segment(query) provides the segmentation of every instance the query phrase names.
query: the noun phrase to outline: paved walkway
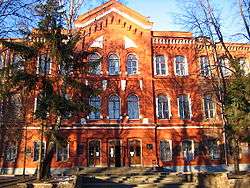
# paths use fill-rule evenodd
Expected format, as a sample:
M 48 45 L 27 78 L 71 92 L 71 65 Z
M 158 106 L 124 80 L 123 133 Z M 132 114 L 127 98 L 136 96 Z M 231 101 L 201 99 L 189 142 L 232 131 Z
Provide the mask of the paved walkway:
M 20 176 L 16 176 L 0 175 L 0 188 L 15 188 L 17 183 L 20 183 L 29 182 L 36 179 L 34 178 L 36 177 L 30 176 L 24 176 L 26 177 Z

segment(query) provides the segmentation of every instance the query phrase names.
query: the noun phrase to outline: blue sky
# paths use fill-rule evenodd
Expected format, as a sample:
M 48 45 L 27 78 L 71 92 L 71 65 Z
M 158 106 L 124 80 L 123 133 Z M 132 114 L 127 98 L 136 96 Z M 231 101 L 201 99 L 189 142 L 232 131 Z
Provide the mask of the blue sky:
M 153 30 L 176 31 L 188 31 L 188 28 L 185 28 L 183 25 L 177 24 L 177 15 L 183 11 L 183 2 L 186 0 L 121 0 L 129 7 L 137 11 L 143 15 L 149 18 L 154 24 Z M 216 9 L 220 12 L 223 21 L 223 25 L 222 29 L 227 40 L 236 40 L 232 35 L 241 31 L 242 29 L 240 22 L 238 14 L 236 4 L 237 0 L 210 0 L 216 4 Z M 89 0 L 86 2 L 90 3 L 82 10 L 82 14 L 88 10 L 100 5 L 100 0 Z

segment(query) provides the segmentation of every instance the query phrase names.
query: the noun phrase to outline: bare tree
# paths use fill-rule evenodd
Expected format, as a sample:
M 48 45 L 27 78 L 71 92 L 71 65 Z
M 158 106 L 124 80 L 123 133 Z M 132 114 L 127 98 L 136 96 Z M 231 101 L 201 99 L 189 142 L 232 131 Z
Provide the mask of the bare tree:
M 237 88 L 234 87 L 232 92 L 232 85 L 237 85 L 237 80 L 243 81 L 249 78 L 245 76 L 240 66 L 239 59 L 229 50 L 230 44 L 225 42 L 225 35 L 223 32 L 223 21 L 219 10 L 217 10 L 215 5 L 212 0 L 189 0 L 184 2 L 184 9 L 183 14 L 180 15 L 180 22 L 194 32 L 197 37 L 196 43 L 197 45 L 197 54 L 204 54 L 209 57 L 209 62 L 210 76 L 204 80 L 203 90 L 212 93 L 216 96 L 219 107 L 220 105 L 224 129 L 225 151 L 225 159 L 227 164 L 227 149 L 226 144 L 230 144 L 230 147 L 233 151 L 233 155 L 235 167 L 235 171 L 239 172 L 239 152 L 240 132 L 250 125 L 247 124 L 236 129 L 235 127 L 240 126 L 236 123 L 239 119 L 239 117 L 234 116 L 234 120 L 232 120 L 232 109 L 237 110 L 241 110 L 237 107 L 233 106 L 232 98 L 236 96 Z M 245 11 L 242 11 L 242 18 L 245 19 L 244 25 L 248 31 L 248 22 L 246 16 Z M 250 112 L 247 112 L 244 118 L 247 119 L 248 113 Z M 245 104 L 249 102 L 244 99 Z M 243 85 L 247 87 L 245 83 L 241 84 Z
M 243 21 L 246 32 L 246 34 L 242 34 L 248 39 L 249 42 L 250 40 L 250 0 L 238 0 L 239 4 L 240 15 Z

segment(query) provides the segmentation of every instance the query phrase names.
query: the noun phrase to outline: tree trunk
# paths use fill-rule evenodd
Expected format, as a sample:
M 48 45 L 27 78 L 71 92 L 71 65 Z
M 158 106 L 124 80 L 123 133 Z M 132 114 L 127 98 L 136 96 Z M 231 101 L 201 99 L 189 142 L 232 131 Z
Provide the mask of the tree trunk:
M 237 140 L 234 140 L 234 149 L 232 150 L 234 150 L 233 154 L 234 164 L 234 168 L 235 174 L 239 174 L 240 170 L 239 165 L 239 144 Z
M 51 165 L 53 156 L 55 149 L 55 145 L 54 143 L 50 143 L 48 147 L 48 149 L 45 157 L 43 161 L 42 169 L 41 170 L 41 174 L 42 178 L 46 179 L 50 177 L 51 173 Z
M 41 136 L 40 140 L 39 155 L 38 165 L 37 172 L 37 179 L 40 181 L 42 178 L 42 173 L 41 173 L 43 162 L 41 161 L 43 161 L 42 157 L 43 153 L 42 152 L 43 146 L 44 130 L 44 120 L 42 120 L 41 127 Z

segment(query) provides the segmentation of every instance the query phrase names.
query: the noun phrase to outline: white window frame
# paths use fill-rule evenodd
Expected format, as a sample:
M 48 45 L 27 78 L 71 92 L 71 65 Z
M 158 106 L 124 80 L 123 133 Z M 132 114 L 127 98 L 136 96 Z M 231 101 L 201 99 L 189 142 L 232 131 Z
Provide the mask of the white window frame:
M 120 65 L 121 67 L 121 63 L 119 55 L 116 53 L 111 53 L 110 55 L 109 53 L 108 60 L 108 72 L 109 76 L 116 76 L 120 75 L 121 69 Z M 115 74 L 112 73 L 111 75 L 110 70 L 110 57 L 113 55 L 117 56 L 118 61 L 118 65 L 119 69 L 117 73 Z
M 181 77 L 188 76 L 189 74 L 189 69 L 187 59 L 187 57 L 183 55 L 176 55 L 174 58 L 174 71 L 175 75 Z M 183 75 L 177 74 L 176 65 L 177 65 L 176 62 L 176 58 L 179 57 L 179 56 L 184 58 L 184 67 L 185 71 L 184 69 L 185 73 Z
M 199 59 L 200 69 L 200 73 L 202 77 L 210 77 L 211 75 L 211 68 L 209 62 L 209 57 L 207 56 L 200 56 Z M 205 68 L 204 64 L 204 61 L 205 57 L 207 60 L 207 65 Z M 208 73 L 206 74 L 203 73 L 205 72 L 208 71 Z M 207 70 L 204 69 L 207 68 Z
M 64 159 L 64 158 L 61 160 L 58 159 L 58 152 L 59 148 L 60 147 L 56 146 L 56 161 L 60 162 L 64 162 L 69 160 L 69 153 L 70 155 L 69 151 L 70 152 L 69 148 L 69 144 L 68 142 L 66 147 L 67 151 L 67 159 Z
M 184 139 L 183 141 L 182 139 L 181 146 L 182 154 L 183 158 L 187 159 L 185 156 L 184 151 L 183 142 L 188 141 L 190 141 L 192 145 L 191 146 L 191 150 L 192 154 L 191 152 L 192 156 L 191 160 L 188 161 L 194 160 L 195 151 L 194 153 L 195 149 L 194 148 L 194 140 L 188 139 Z
M 154 75 L 157 76 L 168 76 L 169 75 L 168 66 L 168 62 L 167 64 L 168 60 L 168 57 L 165 55 L 159 54 L 155 54 L 153 58 L 154 64 Z M 159 74 L 157 74 L 157 67 L 156 69 L 157 65 L 156 67 L 157 60 L 156 62 L 157 58 L 157 56 L 163 56 L 164 58 L 165 64 L 166 72 L 167 73 L 163 74 L 162 73 L 162 68 L 160 71 L 161 73 Z
M 139 60 L 138 56 L 134 53 L 129 53 L 126 58 L 126 73 L 128 76 L 132 76 L 140 74 L 139 73 Z M 136 73 L 132 74 L 129 74 L 128 71 L 128 58 L 131 54 L 132 55 L 136 58 L 137 63 L 136 64 Z
M 37 102 L 38 98 L 36 96 L 34 99 L 34 115 L 36 113 L 37 107 Z
M 161 120 L 168 119 L 168 120 L 172 117 L 171 110 L 171 99 L 168 95 L 160 94 L 156 96 L 156 115 L 157 119 L 163 119 Z M 168 118 L 159 118 L 159 113 L 158 115 L 159 108 L 158 104 L 159 100 L 159 96 L 162 96 L 167 97 L 168 106 L 168 110 L 169 114 Z
M 110 118 L 109 107 L 109 102 L 111 97 L 113 96 L 117 96 L 119 99 L 119 111 L 120 115 L 119 116 L 121 115 L 121 99 L 119 95 L 115 94 L 111 95 L 110 95 L 108 99 L 108 119 L 112 120 L 116 120 L 120 119 L 120 117 L 116 119 L 112 118 Z
M 221 69 L 223 77 L 227 77 L 231 75 L 232 73 L 230 70 L 230 69 L 229 65 L 230 67 L 229 59 L 224 57 L 220 57 L 218 63 L 219 63 L 218 66 L 221 66 Z M 223 61 L 223 65 L 222 63 Z
M 100 96 L 91 96 L 89 99 L 89 103 L 91 106 L 91 98 L 94 97 L 98 97 L 100 101 L 100 105 L 99 114 L 100 114 L 99 118 L 91 118 L 91 113 L 93 112 L 90 112 L 89 116 L 88 116 L 90 120 L 100 120 L 101 118 L 101 109 L 102 101 Z
M 160 160 L 164 162 L 172 161 L 173 159 L 173 153 L 172 144 L 172 140 L 166 139 L 161 139 L 160 142 L 159 146 L 160 152 Z M 168 142 L 170 146 L 171 158 L 170 160 L 162 160 L 161 155 L 161 141 L 167 141 Z
M 203 114 L 205 119 L 214 119 L 216 116 L 216 104 L 213 100 L 213 97 L 210 95 L 204 95 L 202 100 L 203 104 L 202 102 L 203 106 Z M 209 117 L 206 117 L 206 109 L 205 104 L 206 106 L 205 101 L 207 99 L 204 99 L 208 96 L 210 96 L 212 101 L 213 109 L 213 117 L 211 117 L 210 110 L 210 108 L 208 111 Z
M 51 75 L 52 71 L 52 60 L 50 56 L 48 55 L 50 54 L 39 54 L 37 57 L 36 73 L 36 74 L 40 74 L 40 60 L 41 56 L 46 55 L 44 56 L 48 56 L 46 57 L 50 59 L 49 68 L 48 75 Z
M 97 75 L 101 75 L 102 71 L 102 61 L 100 61 L 98 66 L 94 68 L 100 69 L 99 70 L 99 72 L 95 73 L 97 72 L 93 72 L 93 74 L 90 70 L 90 74 Z M 88 57 L 88 61 L 91 62 L 90 60 L 90 56 L 93 55 L 97 55 L 99 58 L 100 60 L 102 57 L 99 53 L 95 52 L 95 53 L 89 55 Z
M 191 99 L 190 94 L 180 94 L 182 95 L 178 95 L 177 100 L 178 114 L 179 118 L 181 118 L 180 110 L 179 101 L 180 96 L 187 96 L 188 97 L 189 107 L 189 111 L 190 115 L 189 113 L 190 118 L 184 119 L 182 120 L 191 120 L 193 116 L 192 113 L 192 105 L 191 101 L 192 103 Z

